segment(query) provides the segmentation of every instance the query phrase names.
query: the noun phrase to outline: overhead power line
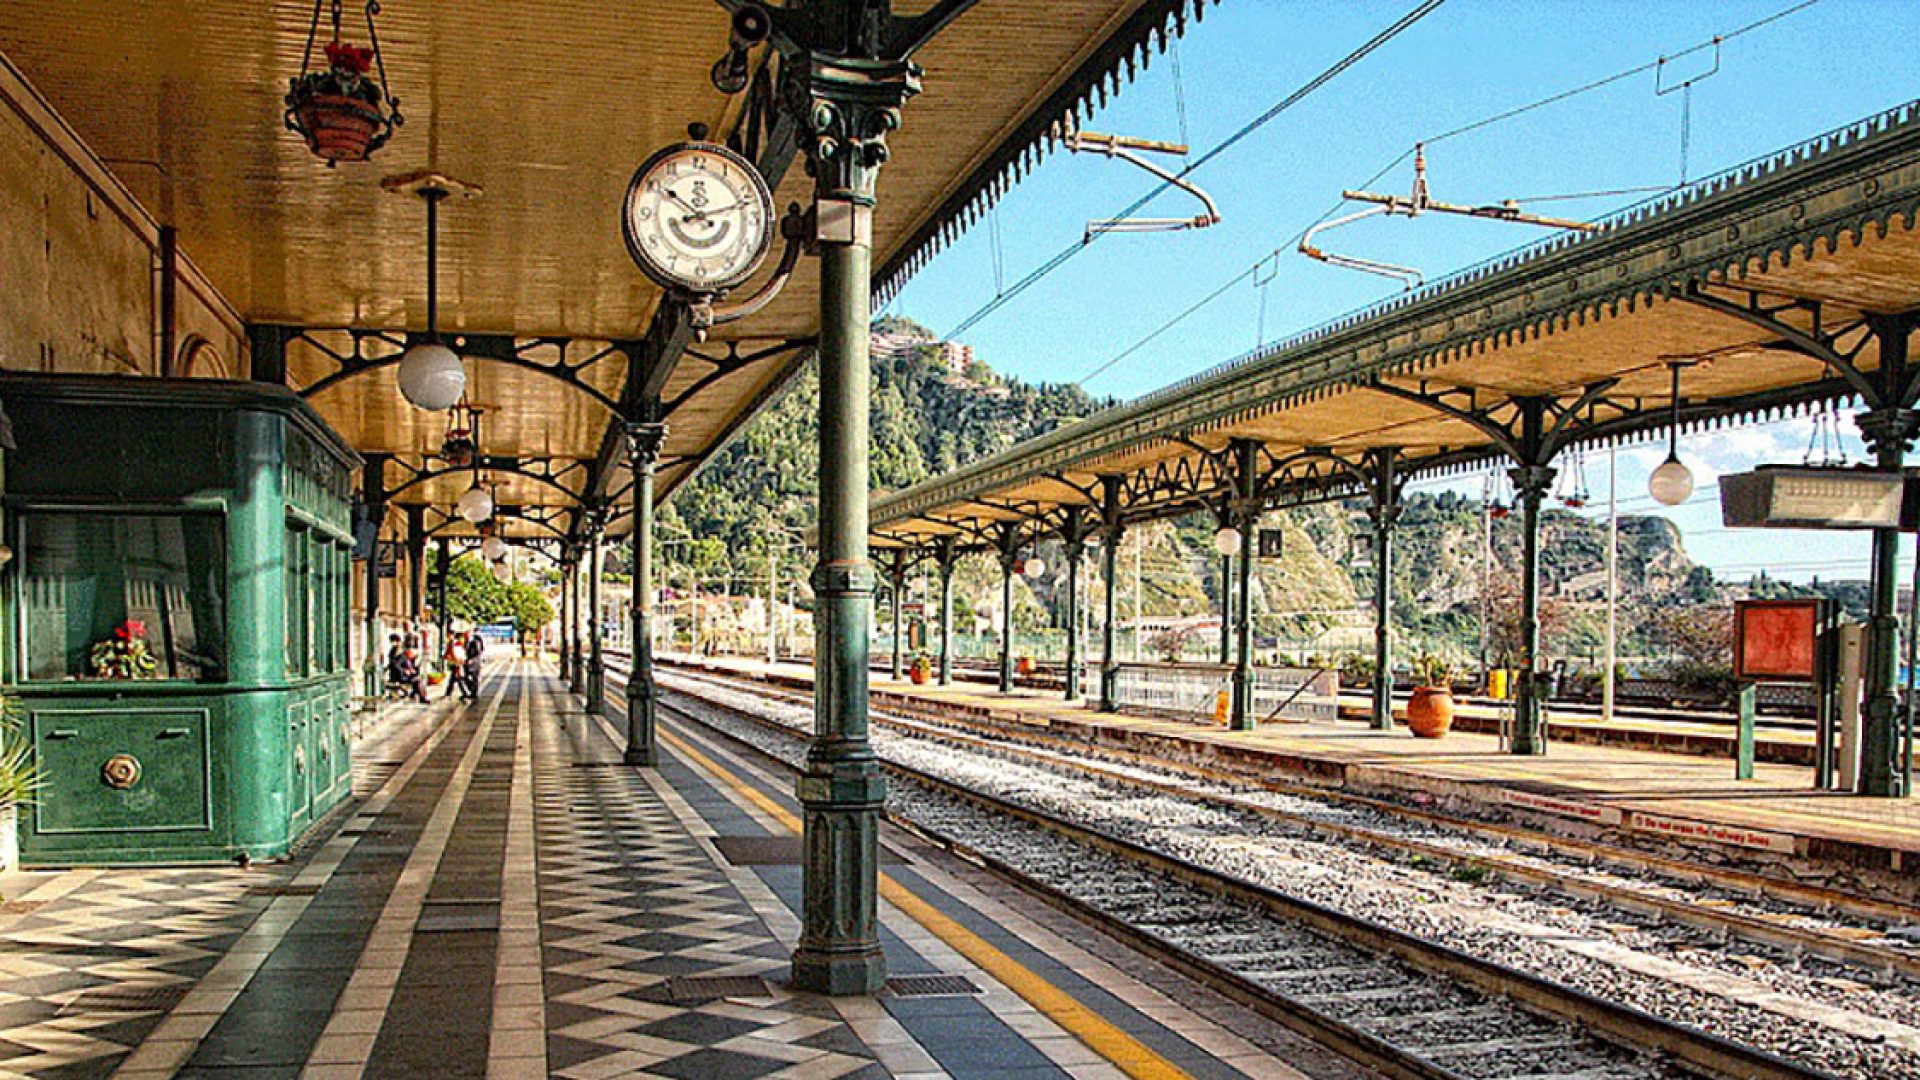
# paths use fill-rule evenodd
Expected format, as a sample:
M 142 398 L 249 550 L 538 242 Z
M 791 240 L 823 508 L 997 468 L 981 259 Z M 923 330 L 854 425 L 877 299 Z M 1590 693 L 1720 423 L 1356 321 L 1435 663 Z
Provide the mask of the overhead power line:
M 1188 164 L 1177 176 L 1184 179 L 1239 143 L 1444 4 L 1446 0 L 1425 0 L 1358 48 L 1279 101 L 1224 140 Z M 1081 252 L 1104 235 L 1104 231 L 1093 231 L 1058 252 L 966 318 L 943 336 L 949 340 L 955 339 Z M 1109 219 L 1118 220 L 1130 217 L 1174 185 L 1171 181 L 1162 181 Z
M 1803 0 L 1747 24 L 1647 62 L 1447 130 L 1420 141 L 1429 145 L 1471 133 L 1659 69 L 1661 65 L 1714 48 L 1814 6 L 1822 0 Z M 1098 378 L 1216 300 L 1269 262 L 1289 253 L 1312 228 L 1334 216 L 1346 203 L 1344 197 L 1299 232 L 1137 341 L 1076 380 L 1081 385 Z M 1538 202 L 1628 194 L 1656 194 L 1674 190 L 1672 185 L 1651 185 L 1569 195 L 1555 195 L 1515 201 Z M 1409 147 L 1357 187 L 1362 190 L 1370 188 L 1416 153 Z M 997 303 L 986 306 L 961 325 L 964 330 L 997 309 Z M 1043 265 L 1039 277 L 1053 268 Z

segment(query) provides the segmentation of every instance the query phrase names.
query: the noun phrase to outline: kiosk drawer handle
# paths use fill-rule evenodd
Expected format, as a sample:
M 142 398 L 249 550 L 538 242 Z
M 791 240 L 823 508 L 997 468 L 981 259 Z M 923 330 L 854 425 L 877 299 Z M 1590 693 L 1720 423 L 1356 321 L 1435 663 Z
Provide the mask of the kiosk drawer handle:
M 191 730 L 187 728 L 168 728 L 159 730 L 157 737 L 163 739 L 188 737 L 191 733 Z
M 66 739 L 76 737 L 80 733 L 74 729 L 53 729 L 47 733 L 46 738 L 51 739 Z

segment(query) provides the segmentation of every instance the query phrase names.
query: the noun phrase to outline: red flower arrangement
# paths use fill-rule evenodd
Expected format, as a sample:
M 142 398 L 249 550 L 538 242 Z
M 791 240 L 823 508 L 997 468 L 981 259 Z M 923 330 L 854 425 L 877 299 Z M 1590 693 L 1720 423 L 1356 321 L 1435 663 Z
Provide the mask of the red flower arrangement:
M 359 47 L 341 40 L 333 40 L 324 47 L 330 66 L 333 70 L 358 76 L 366 75 L 371 69 L 373 58 L 372 49 Z
M 107 679 L 153 678 L 159 665 L 145 639 L 147 627 L 143 621 L 129 618 L 113 630 L 110 638 L 97 643 L 92 647 L 90 658 L 95 677 Z

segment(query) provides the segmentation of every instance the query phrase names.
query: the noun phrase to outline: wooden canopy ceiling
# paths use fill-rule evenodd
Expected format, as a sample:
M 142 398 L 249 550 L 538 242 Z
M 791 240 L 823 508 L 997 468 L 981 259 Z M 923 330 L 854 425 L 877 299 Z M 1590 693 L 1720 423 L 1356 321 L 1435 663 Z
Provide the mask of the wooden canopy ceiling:
M 1123 522 L 1220 507 L 1233 493 L 1223 451 L 1234 439 L 1257 442 L 1265 506 L 1358 494 L 1365 488 L 1349 466 L 1397 448 L 1404 476 L 1478 466 L 1498 454 L 1495 436 L 1460 413 L 1511 424 L 1522 400 L 1533 397 L 1567 413 L 1584 442 L 1658 429 L 1669 422 L 1671 363 L 1683 362 L 1682 423 L 1711 423 L 1857 395 L 1844 369 L 1871 382 L 1880 357 L 1865 317 L 1920 310 L 1920 116 L 1911 105 L 1795 147 L 1610 221 L 1595 235 L 1554 240 L 1454 277 L 903 491 L 877 497 L 871 510 L 876 544 L 922 548 L 945 536 L 964 547 L 984 546 L 1017 526 L 1032 533 L 1060 528 L 1069 511 L 1099 512 L 1104 484 L 1121 484 Z
M 314 388 L 349 362 L 391 355 L 425 325 L 425 215 L 419 200 L 382 191 L 381 177 L 429 169 L 482 189 L 479 198 L 451 201 L 441 210 L 440 329 L 465 350 L 468 336 L 494 335 L 528 364 L 469 360 L 470 398 L 483 407 L 482 452 L 510 461 L 548 460 L 544 480 L 500 472 L 500 503 L 563 513 L 563 528 L 577 532 L 580 497 L 616 495 L 628 482 L 610 433 L 632 350 L 661 319 L 661 294 L 629 261 L 618 233 L 618 207 L 636 164 L 698 121 L 724 139 L 743 125 L 745 99 L 715 92 L 708 70 L 728 45 L 727 13 L 712 0 L 386 0 L 376 22 L 388 77 L 407 121 L 372 163 L 325 168 L 280 121 L 288 78 L 299 71 L 314 5 L 306 0 L 12 0 L 0 5 L 0 48 L 163 224 L 248 323 L 288 329 L 287 378 L 362 453 L 395 455 L 394 484 L 434 473 L 447 417 L 410 408 L 383 367 Z M 1036 154 L 1047 126 L 1116 83 L 1146 39 L 1206 0 L 995 0 L 970 9 L 919 53 L 925 91 L 909 104 L 882 179 L 874 232 L 875 264 L 891 274 L 916 261 Z M 660 396 L 674 407 L 657 490 L 662 500 L 689 477 L 802 360 L 818 324 L 815 269 L 809 259 L 777 302 L 683 355 L 676 345 Z M 778 205 L 809 200 L 810 186 L 788 152 L 768 169 Z M 445 508 L 469 480 L 429 475 L 398 498 Z M 345 4 L 351 39 L 365 42 L 362 4 Z M 572 382 L 538 369 L 559 359 L 571 367 Z M 537 537 L 544 529 L 507 522 L 510 534 Z

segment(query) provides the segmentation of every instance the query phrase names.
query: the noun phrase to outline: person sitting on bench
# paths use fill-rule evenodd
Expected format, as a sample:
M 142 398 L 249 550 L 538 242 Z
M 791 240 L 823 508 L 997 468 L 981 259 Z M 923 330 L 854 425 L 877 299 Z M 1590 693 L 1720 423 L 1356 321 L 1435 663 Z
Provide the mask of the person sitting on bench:
M 413 654 L 403 646 L 400 635 L 395 634 L 390 636 L 390 647 L 387 659 L 387 688 L 390 696 L 397 690 L 404 698 L 423 703 L 429 701 L 419 665 Z

